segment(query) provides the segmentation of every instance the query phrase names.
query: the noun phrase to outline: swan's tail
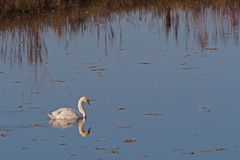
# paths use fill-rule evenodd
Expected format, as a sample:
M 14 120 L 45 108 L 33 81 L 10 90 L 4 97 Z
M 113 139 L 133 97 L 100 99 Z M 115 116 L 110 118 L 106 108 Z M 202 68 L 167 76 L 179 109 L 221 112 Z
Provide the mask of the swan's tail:
M 48 113 L 48 116 L 52 119 L 54 119 L 54 116 L 53 118 L 52 113 Z

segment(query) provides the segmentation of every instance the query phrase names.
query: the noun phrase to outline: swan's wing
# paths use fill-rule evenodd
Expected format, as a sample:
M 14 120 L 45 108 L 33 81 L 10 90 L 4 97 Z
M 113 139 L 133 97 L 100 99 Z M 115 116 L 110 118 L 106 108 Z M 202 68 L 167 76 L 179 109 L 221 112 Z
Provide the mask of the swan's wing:
M 48 116 L 52 119 L 76 119 L 80 118 L 80 116 L 78 112 L 73 109 L 69 108 L 61 108 L 48 114 Z

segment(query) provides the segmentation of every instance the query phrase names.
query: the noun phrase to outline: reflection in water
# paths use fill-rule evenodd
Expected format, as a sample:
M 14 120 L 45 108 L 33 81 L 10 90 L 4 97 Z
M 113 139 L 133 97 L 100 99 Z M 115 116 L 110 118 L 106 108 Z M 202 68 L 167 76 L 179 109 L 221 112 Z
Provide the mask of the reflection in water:
M 79 130 L 79 134 L 83 137 L 87 137 L 89 136 L 91 131 L 91 127 L 89 127 L 86 131 L 84 128 L 86 121 L 86 119 L 84 118 L 80 120 L 74 119 L 53 119 L 55 120 L 51 119 L 49 121 L 49 125 L 50 123 L 53 127 L 58 128 L 68 128 L 78 124 Z
M 188 43 L 194 40 L 204 52 L 209 43 L 220 42 L 227 43 L 229 39 L 234 39 L 237 45 L 239 45 L 239 11 L 240 5 L 238 1 L 223 1 L 211 0 L 211 4 L 209 1 L 180 1 L 174 0 L 168 1 L 164 0 L 156 1 L 139 1 L 131 0 L 129 1 L 105 1 L 100 3 L 84 6 L 84 8 L 76 7 L 66 11 L 60 11 L 42 14 L 35 17 L 28 16 L 18 17 L 8 20 L 2 20 L 0 27 L 0 55 L 1 60 L 13 64 L 21 64 L 26 63 L 32 65 L 46 63 L 48 50 L 45 41 L 46 36 L 49 32 L 54 31 L 57 39 L 63 41 L 66 53 L 68 50 L 68 45 L 71 41 L 80 37 L 79 34 L 83 34 L 87 32 L 97 37 L 97 41 L 101 41 L 105 43 L 105 52 L 107 53 L 110 47 L 117 45 L 121 46 L 121 42 L 124 37 L 122 26 L 126 19 L 131 24 L 137 25 L 148 24 L 150 30 L 156 31 L 162 38 L 166 40 L 170 37 L 174 38 L 177 45 L 181 42 L 183 46 L 189 47 Z

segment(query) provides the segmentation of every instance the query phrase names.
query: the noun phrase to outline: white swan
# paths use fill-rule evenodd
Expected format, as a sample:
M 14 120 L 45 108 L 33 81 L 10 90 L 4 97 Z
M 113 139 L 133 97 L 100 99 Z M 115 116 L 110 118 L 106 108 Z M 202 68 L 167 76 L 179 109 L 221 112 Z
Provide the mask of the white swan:
M 88 98 L 84 96 L 80 98 L 78 102 L 78 108 L 79 112 L 71 108 L 61 108 L 50 113 L 48 113 L 48 116 L 52 119 L 75 119 L 86 118 L 86 113 L 83 107 L 83 103 L 88 103 L 86 104 L 90 105 L 90 102 Z

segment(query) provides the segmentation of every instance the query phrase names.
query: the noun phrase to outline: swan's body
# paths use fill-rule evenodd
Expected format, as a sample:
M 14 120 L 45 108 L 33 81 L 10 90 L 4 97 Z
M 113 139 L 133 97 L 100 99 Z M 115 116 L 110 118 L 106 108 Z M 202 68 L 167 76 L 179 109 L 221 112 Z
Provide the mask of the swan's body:
M 89 99 L 88 98 L 84 96 L 85 97 L 81 97 L 78 102 L 78 107 L 79 113 L 78 111 L 71 108 L 61 108 L 50 113 L 47 115 L 52 119 L 75 119 L 86 118 L 86 113 L 83 107 L 83 103 L 86 103 L 90 105 Z

